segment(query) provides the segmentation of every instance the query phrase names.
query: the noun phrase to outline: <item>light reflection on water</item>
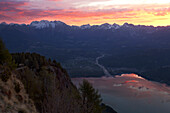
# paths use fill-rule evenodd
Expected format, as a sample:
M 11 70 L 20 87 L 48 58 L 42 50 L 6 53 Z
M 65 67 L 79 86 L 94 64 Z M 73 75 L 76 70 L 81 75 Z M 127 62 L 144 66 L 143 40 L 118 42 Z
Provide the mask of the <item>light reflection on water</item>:
M 87 79 L 90 83 L 92 83 L 95 88 L 99 90 L 102 96 L 103 100 L 104 103 L 109 105 L 113 107 L 118 113 L 170 113 L 170 87 L 166 86 L 165 84 L 161 84 L 156 82 L 149 81 L 137 75 L 133 74 L 124 74 L 121 76 L 116 76 L 115 78 L 111 77 L 91 78 L 73 78 L 72 80 L 74 84 L 78 86 L 78 85 L 83 79 Z

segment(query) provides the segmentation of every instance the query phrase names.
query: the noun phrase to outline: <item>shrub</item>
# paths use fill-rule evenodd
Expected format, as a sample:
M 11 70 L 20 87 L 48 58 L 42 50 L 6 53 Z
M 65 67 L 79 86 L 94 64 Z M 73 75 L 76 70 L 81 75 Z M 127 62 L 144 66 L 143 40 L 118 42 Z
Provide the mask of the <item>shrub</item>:
M 23 102 L 23 97 L 20 95 L 16 95 L 16 98 L 20 101 L 18 102 Z
M 5 82 L 9 81 L 8 80 L 11 76 L 11 72 L 9 68 L 8 68 L 3 71 L 5 72 L 2 72 L 0 76 L 2 81 Z
M 16 93 L 19 93 L 21 89 L 20 86 L 20 84 L 19 83 L 15 83 L 15 89 Z
M 17 112 L 20 113 L 28 113 L 23 109 L 21 109 Z

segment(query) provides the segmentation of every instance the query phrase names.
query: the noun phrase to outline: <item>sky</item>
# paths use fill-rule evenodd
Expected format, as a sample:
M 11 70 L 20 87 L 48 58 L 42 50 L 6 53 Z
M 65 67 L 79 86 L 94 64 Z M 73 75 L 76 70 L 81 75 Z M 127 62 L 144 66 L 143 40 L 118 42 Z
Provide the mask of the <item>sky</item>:
M 65 22 L 66 24 L 73 25 L 82 25 L 87 24 L 96 25 L 105 23 L 109 23 L 111 24 L 116 23 L 121 25 L 126 22 L 131 23 L 137 25 L 146 25 L 161 26 L 165 26 L 170 25 L 170 0 L 0 0 L 0 22 L 13 23 L 18 23 L 22 24 L 23 23 L 28 24 L 34 21 L 47 20 L 52 21 L 57 20 Z

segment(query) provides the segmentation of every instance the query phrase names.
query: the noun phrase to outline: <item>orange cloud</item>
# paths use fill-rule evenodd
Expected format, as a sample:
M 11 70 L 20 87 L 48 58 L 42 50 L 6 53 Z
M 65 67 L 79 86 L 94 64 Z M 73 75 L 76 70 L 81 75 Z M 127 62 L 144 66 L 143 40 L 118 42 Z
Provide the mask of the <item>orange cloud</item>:
M 126 22 L 135 24 L 152 25 L 157 26 L 162 25 L 170 25 L 170 8 L 169 4 L 147 4 L 131 5 L 127 4 L 119 5 L 111 5 L 101 8 L 103 9 L 98 9 L 97 6 L 90 7 L 72 8 L 62 8 L 50 9 L 46 8 L 44 9 L 36 8 L 31 6 L 31 3 L 27 2 L 14 2 L 8 1 L 10 2 L 0 2 L 0 22 L 7 21 L 5 22 L 11 23 L 9 22 L 26 23 L 30 23 L 31 21 L 38 20 L 46 19 L 49 20 L 59 20 L 64 22 L 70 25 L 75 25 L 90 24 L 95 25 L 93 24 L 111 23 L 111 24 L 115 23 L 122 24 Z M 62 6 L 62 4 L 58 4 L 55 6 Z M 56 0 L 59 1 L 63 1 L 61 0 Z M 54 0 L 50 0 L 51 2 Z

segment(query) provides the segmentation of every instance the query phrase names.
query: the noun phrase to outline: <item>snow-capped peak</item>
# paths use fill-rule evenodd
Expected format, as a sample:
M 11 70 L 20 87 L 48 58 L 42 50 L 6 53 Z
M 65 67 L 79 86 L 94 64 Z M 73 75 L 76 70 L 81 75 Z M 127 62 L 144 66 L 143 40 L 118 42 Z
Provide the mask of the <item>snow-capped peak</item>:
M 50 27 L 54 28 L 58 25 L 62 25 L 66 24 L 60 21 L 50 21 L 46 20 L 42 20 L 40 21 L 34 21 L 29 25 L 32 26 L 33 26 L 39 29 L 43 28 L 47 28 Z
M 113 25 L 106 23 L 103 24 L 98 26 L 98 28 L 103 29 L 116 29 L 120 28 L 120 25 L 114 23 Z
M 133 24 L 125 23 L 121 26 L 124 27 L 134 27 L 134 25 Z
M 103 29 L 111 29 L 112 27 L 113 26 L 107 23 L 105 23 L 99 26 Z
M 80 28 L 84 29 L 88 29 L 91 28 L 90 24 L 88 24 L 80 26 Z
M 5 22 L 4 22 L 0 23 L 0 24 L 5 25 L 7 25 L 7 23 Z
M 119 29 L 121 26 L 115 23 L 111 26 L 114 27 L 112 28 Z

